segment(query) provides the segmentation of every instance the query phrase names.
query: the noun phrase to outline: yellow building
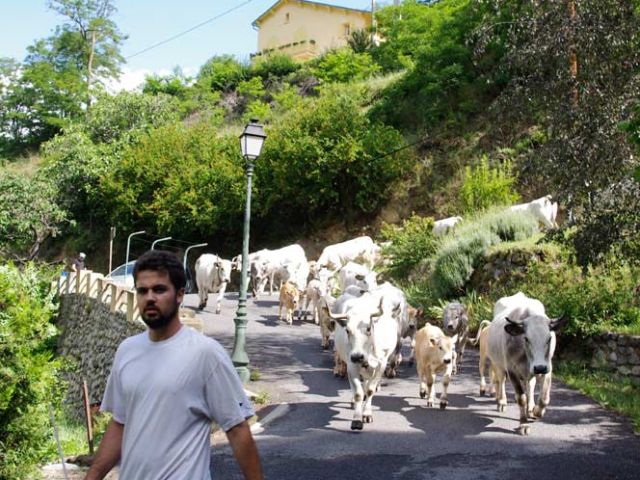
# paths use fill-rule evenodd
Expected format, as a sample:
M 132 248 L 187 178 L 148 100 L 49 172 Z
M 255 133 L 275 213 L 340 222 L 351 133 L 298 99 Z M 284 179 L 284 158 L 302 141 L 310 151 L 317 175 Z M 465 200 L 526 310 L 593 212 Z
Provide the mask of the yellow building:
M 303 61 L 313 58 L 330 49 L 342 47 L 347 45 L 347 41 L 352 31 L 371 28 L 372 16 L 370 11 L 330 5 L 314 1 L 300 0 L 279 0 L 255 20 L 252 24 L 258 31 L 258 56 L 279 53 L 289 55 L 294 59 Z

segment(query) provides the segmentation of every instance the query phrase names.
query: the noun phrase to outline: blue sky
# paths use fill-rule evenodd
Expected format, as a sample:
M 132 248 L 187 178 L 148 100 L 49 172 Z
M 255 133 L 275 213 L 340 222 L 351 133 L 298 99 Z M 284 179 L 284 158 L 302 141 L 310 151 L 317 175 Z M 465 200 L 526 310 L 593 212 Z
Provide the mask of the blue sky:
M 210 57 L 217 54 L 232 54 L 241 59 L 248 59 L 250 54 L 256 50 L 257 35 L 250 23 L 277 1 L 273 0 L 115 0 L 118 11 L 114 19 L 122 32 L 129 36 L 122 49 L 123 56 L 127 57 L 236 7 L 234 11 L 166 44 L 129 59 L 123 69 L 124 73 L 136 78 L 152 72 L 166 73 L 179 65 L 186 73 L 194 73 Z M 46 0 L 0 0 L 0 57 L 13 57 L 21 62 L 26 54 L 26 48 L 37 39 L 47 37 L 63 19 L 48 9 Z M 371 0 L 320 0 L 325 3 L 360 9 L 370 9 Z

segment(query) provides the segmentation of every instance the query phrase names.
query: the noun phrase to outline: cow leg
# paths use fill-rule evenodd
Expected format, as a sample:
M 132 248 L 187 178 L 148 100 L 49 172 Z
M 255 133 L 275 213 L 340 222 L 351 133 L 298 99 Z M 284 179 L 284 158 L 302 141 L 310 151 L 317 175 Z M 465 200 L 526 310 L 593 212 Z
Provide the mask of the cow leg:
M 480 396 L 483 396 L 485 394 L 487 386 L 486 384 L 485 375 L 486 359 L 484 355 L 485 352 L 480 351 L 480 356 L 479 363 L 480 385 Z
M 448 387 L 450 382 L 450 378 L 452 369 L 452 364 L 447 365 L 442 379 L 443 391 L 440 397 L 440 408 L 445 409 L 448 404 Z
M 347 372 L 347 366 L 345 362 L 339 357 L 338 352 L 334 350 L 334 368 L 333 370 L 334 376 L 338 376 L 344 378 Z
M 455 375 L 456 375 L 458 371 L 457 366 L 458 358 L 458 354 L 454 346 L 454 348 L 452 351 L 452 362 L 451 360 L 452 368 L 452 374 Z
M 520 412 L 520 423 L 517 430 L 520 435 L 525 436 L 529 434 L 530 430 L 530 426 L 527 411 L 527 396 L 525 388 L 528 388 L 528 381 L 526 387 L 524 382 L 510 371 L 510 376 L 517 400 Z
M 315 301 L 313 307 L 312 305 L 314 317 L 314 322 L 317 326 L 319 323 L 319 314 L 317 304 Z
M 538 376 L 534 376 L 527 382 L 527 414 L 529 417 L 533 417 L 533 411 L 535 404 L 535 400 L 534 396 L 536 383 L 536 377 Z
M 354 413 L 351 425 L 351 430 L 363 430 L 363 415 L 364 391 L 362 383 L 360 379 L 359 371 L 358 367 L 349 362 L 347 365 L 347 372 L 353 394 Z
M 287 308 L 287 323 L 292 326 L 292 322 L 294 313 L 295 310 L 291 308 Z
M 415 358 L 415 337 L 411 337 L 411 346 L 409 360 L 408 358 L 407 363 L 410 367 L 414 364 Z
M 224 297 L 226 290 L 228 282 L 225 281 L 220 285 L 216 302 L 216 309 L 215 314 L 219 314 L 221 310 L 221 302 Z
M 533 408 L 532 413 L 534 418 L 540 418 L 544 415 L 546 408 L 549 404 L 550 400 L 550 395 L 552 379 L 552 373 L 550 372 L 542 376 L 542 379 L 538 404 Z
M 436 378 L 436 374 L 432 371 L 430 367 L 427 367 L 426 377 L 427 383 L 427 407 L 433 407 L 435 400 L 435 392 L 434 385 Z
M 198 309 L 201 310 L 205 308 L 208 298 L 208 292 L 206 288 L 198 286 L 199 304 Z
M 494 379 L 494 385 L 496 396 L 497 406 L 498 412 L 504 412 L 507 403 L 506 394 L 506 372 L 496 367 L 493 367 Z
M 385 377 L 390 378 L 395 378 L 397 374 L 397 366 L 400 364 L 401 358 L 400 352 L 402 344 L 400 339 L 398 342 L 394 351 L 390 356 L 388 364 L 384 371 Z

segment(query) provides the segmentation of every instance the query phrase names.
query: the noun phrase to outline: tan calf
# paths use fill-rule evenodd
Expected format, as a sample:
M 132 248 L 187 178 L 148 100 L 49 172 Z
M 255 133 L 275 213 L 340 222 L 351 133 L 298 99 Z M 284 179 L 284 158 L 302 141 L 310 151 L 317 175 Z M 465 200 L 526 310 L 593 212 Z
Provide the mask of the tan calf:
M 427 397 L 427 406 L 432 407 L 435 401 L 435 391 L 433 387 L 437 373 L 443 374 L 442 381 L 443 389 L 440 399 L 440 408 L 445 409 L 448 404 L 447 390 L 452 372 L 452 367 L 453 349 L 456 339 L 455 337 L 447 337 L 441 329 L 428 323 L 416 333 L 416 345 L 415 350 L 418 376 L 420 380 L 420 397 L 423 398 Z
M 298 306 L 299 296 L 299 292 L 296 286 L 287 280 L 280 288 L 279 307 L 279 318 L 284 321 L 285 319 L 282 314 L 283 306 L 285 310 L 286 320 L 289 325 L 291 325 L 295 311 Z
M 480 323 L 477 334 L 475 339 L 469 342 L 474 346 L 479 344 L 479 363 L 480 385 L 480 396 L 483 396 L 487 390 L 487 384 L 485 378 L 485 372 L 487 357 L 488 326 L 490 325 L 490 321 L 485 320 Z M 494 375 L 490 364 L 490 390 L 489 394 L 493 394 L 495 392 L 494 385 Z

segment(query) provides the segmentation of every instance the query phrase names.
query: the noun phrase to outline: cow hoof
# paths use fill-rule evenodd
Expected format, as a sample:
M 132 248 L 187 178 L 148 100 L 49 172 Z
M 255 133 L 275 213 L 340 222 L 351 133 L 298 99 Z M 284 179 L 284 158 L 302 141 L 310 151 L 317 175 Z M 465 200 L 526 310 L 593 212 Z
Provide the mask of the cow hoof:
M 328 345 L 321 345 L 322 350 L 328 350 Z
M 530 425 L 526 424 L 522 424 L 518 427 L 517 432 L 522 436 L 528 436 L 530 432 Z
M 480 391 L 479 395 L 481 396 L 481 397 L 485 395 L 486 391 L 485 389 L 481 388 Z
M 535 406 L 532 411 L 531 413 L 532 417 L 537 419 L 542 418 L 545 412 L 545 409 L 538 407 L 540 406 Z
M 504 413 L 503 412 L 505 411 L 505 405 L 503 404 L 498 404 L 497 408 L 498 412 Z
M 420 398 L 424 399 L 426 395 L 426 391 L 422 391 L 422 390 L 418 393 L 420 394 Z
M 433 402 L 431 401 L 427 401 L 427 407 L 431 407 L 429 408 L 433 407 Z
M 363 415 L 363 419 L 364 423 L 372 423 L 373 421 L 373 416 L 371 415 Z
M 220 308 L 217 308 L 215 312 L 216 314 L 220 314 L 221 310 Z
M 205 304 L 199 304 L 198 306 L 198 310 L 200 310 L 205 309 L 203 308 L 207 305 Z
M 388 378 L 395 378 L 396 376 L 396 371 L 392 369 L 389 370 L 385 372 L 385 377 Z
M 363 428 L 363 421 L 355 420 L 353 420 L 351 424 L 351 430 L 362 430 Z
M 446 408 L 448 404 L 448 402 L 444 401 L 445 402 L 441 401 L 440 404 L 440 409 L 442 410 L 446 409 Z

